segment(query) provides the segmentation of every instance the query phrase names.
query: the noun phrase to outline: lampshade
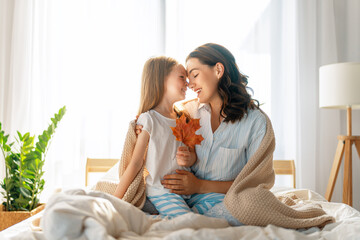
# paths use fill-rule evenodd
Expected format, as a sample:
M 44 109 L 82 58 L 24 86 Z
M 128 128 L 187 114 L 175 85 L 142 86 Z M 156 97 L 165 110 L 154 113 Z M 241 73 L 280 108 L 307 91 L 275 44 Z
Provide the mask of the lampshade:
M 346 109 L 350 105 L 353 109 L 360 108 L 360 63 L 350 62 L 346 63 L 339 63 L 327 65 L 320 67 L 319 72 L 319 104 L 321 108 L 342 108 Z

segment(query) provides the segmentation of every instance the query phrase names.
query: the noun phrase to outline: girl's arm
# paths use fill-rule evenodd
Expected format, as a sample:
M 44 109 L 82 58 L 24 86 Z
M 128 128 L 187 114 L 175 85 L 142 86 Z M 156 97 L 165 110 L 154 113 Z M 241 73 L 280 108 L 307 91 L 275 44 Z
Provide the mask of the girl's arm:
M 131 160 L 124 173 L 115 191 L 114 196 L 118 197 L 118 198 L 122 199 L 125 193 L 137 174 L 142 167 L 144 163 L 144 157 L 147 145 L 149 141 L 150 136 L 148 132 L 146 131 L 142 131 L 138 136 L 133 153 Z
M 226 194 L 230 187 L 233 181 L 214 181 L 198 179 L 193 173 L 183 170 L 176 170 L 176 174 L 172 174 L 164 176 L 162 183 L 164 187 L 170 189 L 172 193 L 188 195 L 196 193 L 208 193 L 213 192 Z

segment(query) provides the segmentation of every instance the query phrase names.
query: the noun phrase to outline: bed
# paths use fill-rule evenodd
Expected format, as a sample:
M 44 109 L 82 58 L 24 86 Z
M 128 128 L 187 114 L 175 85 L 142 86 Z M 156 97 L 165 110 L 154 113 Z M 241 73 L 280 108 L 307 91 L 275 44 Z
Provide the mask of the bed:
M 319 203 L 325 211 L 336 219 L 335 223 L 328 224 L 322 229 L 316 228 L 293 230 L 270 225 L 263 227 L 252 226 L 230 227 L 226 221 L 190 213 L 171 220 L 163 219 L 156 216 L 147 214 L 127 203 L 117 199 L 110 195 L 102 192 L 85 189 L 75 189 L 61 193 L 57 193 L 55 201 L 71 202 L 70 206 L 62 206 L 53 211 L 59 213 L 50 215 L 42 212 L 5 230 L 0 233 L 0 239 L 63 239 L 64 233 L 69 234 L 69 231 L 79 239 L 360 239 L 360 212 L 346 204 L 340 203 L 327 202 L 321 195 L 313 191 L 306 189 L 281 188 L 276 187 L 271 190 L 275 194 L 293 193 L 303 201 L 310 201 Z M 100 181 L 115 181 L 116 166 Z M 36 226 L 36 221 L 42 216 L 42 227 L 47 226 L 42 230 Z M 72 198 L 76 195 L 76 201 Z

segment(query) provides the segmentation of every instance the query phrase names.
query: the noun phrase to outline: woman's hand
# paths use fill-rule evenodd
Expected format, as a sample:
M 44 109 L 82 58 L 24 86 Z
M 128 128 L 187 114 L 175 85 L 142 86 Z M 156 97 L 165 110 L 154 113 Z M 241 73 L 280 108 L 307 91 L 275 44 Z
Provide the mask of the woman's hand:
M 142 125 L 138 125 L 136 124 L 139 117 L 139 115 L 137 115 L 135 121 L 135 125 L 136 123 L 135 128 L 135 130 L 136 138 L 142 131 L 143 126 Z
M 169 191 L 172 193 L 184 195 L 190 195 L 195 193 L 199 193 L 200 191 L 201 180 L 197 178 L 194 174 L 188 171 L 182 170 L 176 170 L 176 174 L 165 175 L 163 180 L 161 182 L 164 187 L 171 190 Z
M 138 136 L 142 131 L 143 126 L 141 125 L 137 125 L 136 124 L 135 129 L 136 136 Z

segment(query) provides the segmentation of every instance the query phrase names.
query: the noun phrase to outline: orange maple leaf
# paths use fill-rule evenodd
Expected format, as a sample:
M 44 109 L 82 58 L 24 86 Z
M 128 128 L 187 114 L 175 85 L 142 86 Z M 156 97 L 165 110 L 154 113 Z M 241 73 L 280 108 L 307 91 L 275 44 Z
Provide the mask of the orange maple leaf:
M 201 127 L 199 121 L 199 119 L 190 119 L 188 123 L 186 123 L 186 118 L 183 114 L 180 118 L 176 119 L 176 127 L 169 127 L 173 130 L 173 135 L 175 136 L 177 141 L 179 141 L 183 142 L 186 146 L 193 147 L 197 144 L 200 144 L 201 142 L 204 138 L 200 135 L 196 135 L 195 132 Z

